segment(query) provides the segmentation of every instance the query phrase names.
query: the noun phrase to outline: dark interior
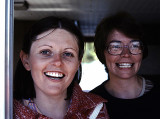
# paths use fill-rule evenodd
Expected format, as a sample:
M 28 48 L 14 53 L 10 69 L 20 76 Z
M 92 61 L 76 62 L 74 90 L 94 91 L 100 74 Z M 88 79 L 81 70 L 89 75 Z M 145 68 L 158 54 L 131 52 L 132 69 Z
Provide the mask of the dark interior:
M 23 37 L 25 33 L 32 24 L 37 20 L 50 15 L 67 17 L 77 21 L 83 34 L 85 37 L 86 42 L 93 42 L 94 34 L 95 29 L 97 25 L 103 17 L 109 16 L 119 11 L 125 11 L 130 13 L 137 21 L 141 23 L 144 29 L 145 33 L 145 41 L 148 46 L 148 57 L 142 61 L 142 65 L 139 74 L 146 75 L 147 77 L 160 80 L 158 78 L 160 75 L 160 68 L 159 70 L 160 64 L 160 0 L 14 0 L 14 56 L 15 65 L 18 59 Z

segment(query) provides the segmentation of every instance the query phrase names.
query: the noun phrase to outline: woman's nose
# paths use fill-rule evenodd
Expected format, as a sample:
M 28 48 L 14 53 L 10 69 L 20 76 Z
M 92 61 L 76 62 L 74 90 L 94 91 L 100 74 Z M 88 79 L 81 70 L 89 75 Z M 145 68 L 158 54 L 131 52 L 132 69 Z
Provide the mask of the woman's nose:
M 62 63 L 62 59 L 60 54 L 55 54 L 54 56 L 53 54 L 52 60 L 53 58 L 52 63 L 52 64 L 59 67 L 59 65 L 60 67 Z
M 131 55 L 130 51 L 128 47 L 123 47 L 123 52 L 122 50 L 121 56 L 125 57 L 129 57 Z

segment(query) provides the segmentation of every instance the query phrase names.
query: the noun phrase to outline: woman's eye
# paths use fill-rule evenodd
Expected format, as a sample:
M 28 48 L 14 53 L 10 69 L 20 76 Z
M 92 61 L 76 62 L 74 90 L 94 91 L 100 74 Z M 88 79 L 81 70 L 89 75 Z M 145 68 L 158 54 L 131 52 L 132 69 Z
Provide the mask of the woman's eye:
M 120 48 L 120 45 L 113 45 L 112 48 L 116 48 L 116 49 Z
M 51 51 L 49 50 L 44 50 L 40 52 L 42 55 L 47 55 L 47 56 L 51 55 Z
M 139 48 L 139 45 L 134 45 L 131 47 L 135 48 Z
M 67 52 L 63 53 L 63 56 L 66 57 L 74 57 L 74 55 L 73 54 L 69 52 Z
M 121 49 L 121 46 L 120 45 L 113 45 L 109 48 L 113 50 L 117 50 Z

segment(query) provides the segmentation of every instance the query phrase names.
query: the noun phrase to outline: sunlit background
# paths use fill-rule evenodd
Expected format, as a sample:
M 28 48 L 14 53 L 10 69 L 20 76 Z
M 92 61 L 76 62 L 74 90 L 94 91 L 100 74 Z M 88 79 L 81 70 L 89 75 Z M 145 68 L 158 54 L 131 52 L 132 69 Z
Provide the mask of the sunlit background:
M 84 56 L 82 62 L 82 78 L 80 84 L 80 85 L 82 89 L 82 90 L 87 92 L 91 90 L 99 85 L 106 80 L 107 80 L 107 72 L 106 74 L 105 69 L 104 67 L 98 59 L 94 51 L 94 46 L 93 42 L 87 42 L 85 47 L 85 51 Z

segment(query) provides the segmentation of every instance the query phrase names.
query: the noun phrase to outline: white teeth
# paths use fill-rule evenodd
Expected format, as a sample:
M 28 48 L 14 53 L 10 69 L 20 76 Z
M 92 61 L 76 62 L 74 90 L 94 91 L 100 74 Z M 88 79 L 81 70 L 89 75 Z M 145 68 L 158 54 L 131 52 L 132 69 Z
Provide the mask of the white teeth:
M 122 63 L 118 65 L 120 66 L 118 67 L 123 68 L 129 68 L 133 65 L 129 63 Z
M 63 74 L 62 73 L 54 72 L 46 72 L 45 74 L 52 77 L 63 77 Z

